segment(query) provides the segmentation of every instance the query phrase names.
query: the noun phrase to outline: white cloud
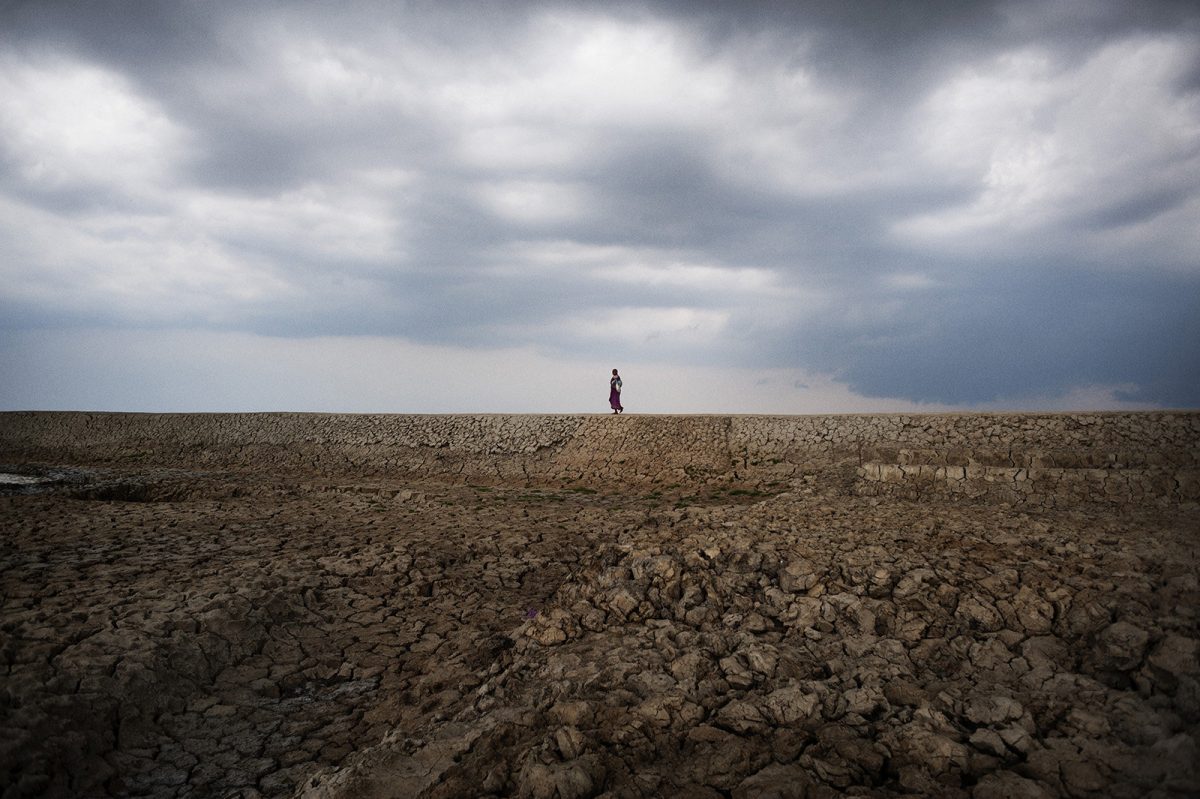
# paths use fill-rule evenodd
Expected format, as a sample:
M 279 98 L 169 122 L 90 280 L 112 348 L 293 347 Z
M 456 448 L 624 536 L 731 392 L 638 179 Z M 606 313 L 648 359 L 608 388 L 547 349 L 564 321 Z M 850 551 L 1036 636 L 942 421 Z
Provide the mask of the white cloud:
M 243 197 L 206 192 L 160 189 L 154 211 L 95 210 L 66 216 L 0 197 L 0 231 L 15 257 L 0 260 L 1 296 L 48 310 L 94 313 L 125 319 L 165 322 L 186 319 L 222 320 L 242 309 L 268 303 L 304 302 L 312 292 L 327 292 L 326 281 L 340 274 L 349 283 L 340 290 L 370 297 L 379 287 L 363 279 L 394 267 L 404 257 L 401 222 L 393 216 L 401 202 L 389 202 L 394 190 L 393 180 L 376 181 L 371 174 L 342 185 L 314 185 L 268 197 Z M 300 264 L 313 262 L 328 264 L 310 275 Z
M 1077 65 L 1061 65 L 1047 52 L 1035 49 L 1014 51 L 985 64 L 969 67 L 930 94 L 918 130 L 926 163 L 962 184 L 979 189 L 969 202 L 901 220 L 893 231 L 908 242 L 955 251 L 981 246 L 1101 254 L 1120 244 L 1132 252 L 1164 254 L 1195 267 L 1196 228 L 1168 211 L 1164 226 L 1150 207 L 1145 219 L 1137 219 L 1136 206 L 1176 192 L 1194 192 L 1200 180 L 1200 96 L 1177 93 L 1176 87 L 1196 55 L 1197 41 L 1181 36 L 1137 37 L 1108 44 Z M 1131 207 L 1130 230 L 1098 232 L 1088 218 L 1102 218 L 1123 206 Z M 1138 234 L 1138 226 L 1152 228 L 1158 238 Z M 1121 228 L 1121 219 L 1108 224 Z
M 879 181 L 879 164 L 857 164 L 862 154 L 846 144 L 856 133 L 848 128 L 854 97 L 821 87 L 807 58 L 805 42 L 792 39 L 735 40 L 720 50 L 699 51 L 686 27 L 663 20 L 620 21 L 600 16 L 558 13 L 539 19 L 516 54 L 471 65 L 462 77 L 435 88 L 446 127 L 461 130 L 461 153 L 468 162 L 495 169 L 559 169 L 575 167 L 641 135 L 683 134 L 723 178 L 762 190 L 805 196 L 828 195 Z
M 249 197 L 207 192 L 181 196 L 179 214 L 196 233 L 217 240 L 235 240 L 254 243 L 265 248 L 295 253 L 304 257 L 350 261 L 380 261 L 402 257 L 401 222 L 395 215 L 397 205 L 402 203 L 407 183 L 403 174 L 383 178 L 369 173 L 364 176 L 346 175 L 341 183 L 310 183 L 300 188 L 264 197 Z
M 853 123 L 856 108 L 863 100 L 852 90 L 823 85 L 819 73 L 805 49 L 787 41 L 752 57 L 733 53 L 738 66 L 736 90 L 715 120 L 711 133 L 714 166 L 725 179 L 759 190 L 800 197 L 828 197 L 896 181 L 887 165 L 888 152 L 863 142 L 864 131 Z
M 683 262 L 651 263 L 637 260 L 598 268 L 592 271 L 592 277 L 616 283 L 645 286 L 685 288 L 696 291 L 718 293 L 730 298 L 735 295 L 758 294 L 782 290 L 776 274 L 769 270 L 753 268 L 729 268 Z
M 540 271 L 545 274 L 566 273 L 580 279 L 619 285 L 686 289 L 690 292 L 705 293 L 720 297 L 730 304 L 796 293 L 784 286 L 775 271 L 762 268 L 731 266 L 707 262 L 703 253 L 661 248 L 614 245 L 594 245 L 568 240 L 517 241 L 496 251 L 494 257 L 498 264 L 492 271 L 498 275 L 514 275 L 527 269 Z
M 98 185 L 133 193 L 164 179 L 174 161 L 185 151 L 186 131 L 171 121 L 157 105 L 138 95 L 123 76 L 98 66 L 56 58 L 22 59 L 11 53 L 0 58 L 0 138 L 23 179 L 39 187 L 50 188 Z
M 611 131 L 703 126 L 712 109 L 726 102 L 735 78 L 722 62 L 702 59 L 690 49 L 688 36 L 672 23 L 649 18 L 626 22 L 607 15 L 557 10 L 535 14 L 526 27 L 505 31 L 488 46 L 459 41 L 454 47 L 402 25 L 349 37 L 340 29 L 316 29 L 302 19 L 276 25 L 257 24 L 268 32 L 247 46 L 243 32 L 228 32 L 240 44 L 246 61 L 254 65 L 284 97 L 294 97 L 317 114 L 345 114 L 353 118 L 382 113 L 432 124 L 453 139 L 457 157 L 469 165 L 497 170 L 575 167 L 595 155 Z M 212 103 L 228 107 L 230 98 L 244 104 L 247 88 L 243 68 L 220 71 L 204 88 Z M 280 97 L 262 94 L 259 105 L 277 106 Z
M 503 123 L 467 127 L 456 130 L 460 157 L 467 164 L 502 171 L 556 170 L 573 167 L 581 163 L 592 149 L 593 142 L 578 131 L 571 131 L 544 124 Z
M 485 126 L 520 121 L 603 129 L 612 127 L 637 128 L 703 124 L 712 110 L 726 103 L 736 81 L 726 65 L 718 61 L 704 60 L 691 51 L 688 37 L 670 22 L 649 19 L 627 22 L 599 15 L 560 12 L 544 15 L 533 23 L 524 41 L 505 58 L 493 58 L 470 63 L 462 76 L 439 87 L 436 94 L 443 107 L 469 123 Z
M 443 43 L 398 31 L 351 44 L 338 40 L 335 32 L 281 30 L 273 42 L 276 61 L 263 68 L 278 72 L 281 86 L 324 113 L 360 114 L 375 108 L 432 122 L 456 143 L 456 157 L 466 164 L 491 170 L 540 173 L 574 169 L 592 162 L 631 137 L 680 133 L 690 136 L 705 157 L 727 178 L 764 188 L 807 195 L 835 192 L 873 177 L 877 164 L 864 171 L 853 165 L 844 140 L 853 134 L 846 128 L 852 103 L 845 94 L 822 88 L 807 61 L 805 40 L 781 37 L 738 38 L 719 49 L 699 49 L 694 33 L 677 21 L 655 18 L 621 19 L 610 15 L 561 10 L 536 14 L 525 29 L 506 32 L 504 46 L 465 45 L 449 56 Z M 240 96 L 238 76 L 229 74 L 226 95 Z
M 540 16 L 509 52 L 465 60 L 457 74 L 429 86 L 435 112 L 449 130 L 458 131 L 460 156 L 469 163 L 492 169 L 559 169 L 577 166 L 605 151 L 614 132 L 689 130 L 705 126 L 713 111 L 722 107 L 735 89 L 735 77 L 723 62 L 703 59 L 691 51 L 687 37 L 671 23 L 654 20 L 626 22 L 599 15 L 557 12 Z
M 199 314 L 210 318 L 244 303 L 288 294 L 289 286 L 268 266 L 233 258 L 200 231 L 181 231 L 177 222 L 168 215 L 139 215 L 115 213 L 93 213 L 67 224 L 58 215 L 0 198 L 0 233 L 10 245 L 13 259 L 0 259 L 0 274 L 4 278 L 0 296 L 55 312 L 98 313 L 123 319 L 165 322 Z
M 615 346 L 654 344 L 656 349 L 679 347 L 689 350 L 701 349 L 715 343 L 726 329 L 730 316 L 729 311 L 682 307 L 622 307 L 601 310 L 583 319 L 574 315 L 556 320 L 548 325 L 555 333 L 549 340 L 579 345 L 591 342 L 608 342 Z
M 395 66 L 356 46 L 306 38 L 296 39 L 287 38 L 277 43 L 279 63 L 283 80 L 300 96 L 314 106 L 324 106 L 334 111 L 357 107 L 402 104 L 415 99 L 411 84 Z
M 481 198 L 486 208 L 497 215 L 518 223 L 531 224 L 551 224 L 577 220 L 587 213 L 589 204 L 585 190 L 577 184 L 546 181 L 510 180 L 483 184 L 480 189 Z
M 707 351 L 711 357 L 722 357 L 744 346 L 749 335 L 784 331 L 805 315 L 827 308 L 836 299 L 830 291 L 795 284 L 775 270 L 707 262 L 703 253 L 665 248 L 586 244 L 569 240 L 517 241 L 490 252 L 491 265 L 480 271 L 495 280 L 539 281 L 549 293 L 570 285 L 577 297 L 581 286 L 604 299 L 561 314 L 548 307 L 546 314 L 494 327 L 507 336 L 552 343 L 563 350 L 582 349 L 594 351 L 598 341 L 641 352 L 646 357 L 688 356 Z
M 116 72 L 61 56 L 22 60 L 12 53 L 0 59 L 0 139 L 22 178 L 37 189 L 71 189 L 92 192 L 106 201 L 57 211 L 52 204 L 0 195 L 0 234 L 9 255 L 0 261 L 0 297 L 46 311 L 91 314 L 130 320 L 224 319 L 246 306 L 302 300 L 312 289 L 294 274 L 296 262 L 323 262 L 348 273 L 394 264 L 405 256 L 403 215 L 416 192 L 413 172 L 386 166 L 344 171 L 330 179 L 264 196 L 224 193 L 179 183 L 174 170 L 190 153 L 191 134 Z M 346 288 L 368 295 L 378 288 L 362 283 Z M 134 198 L 135 202 L 111 203 L 112 195 Z

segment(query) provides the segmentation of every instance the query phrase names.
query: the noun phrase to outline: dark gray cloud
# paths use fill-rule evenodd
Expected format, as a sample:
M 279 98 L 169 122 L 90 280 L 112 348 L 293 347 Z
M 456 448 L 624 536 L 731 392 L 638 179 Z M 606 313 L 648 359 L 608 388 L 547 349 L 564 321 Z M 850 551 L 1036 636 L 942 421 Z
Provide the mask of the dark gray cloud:
M 1065 396 L 1088 386 L 1140 404 L 1200 406 L 1199 264 L 1194 220 L 1200 208 L 1200 13 L 1187 2 L 831 2 L 504 3 L 7 3 L 0 12 L 0 195 L 0 241 L 11 254 L 0 299 L 5 331 L 92 327 L 206 330 L 279 336 L 378 336 L 459 348 L 532 347 L 566 360 L 598 357 L 810 372 L 835 377 L 859 395 L 963 406 Z
M 874 325 L 854 331 L 830 322 L 798 332 L 790 343 L 799 350 L 817 343 L 821 370 L 845 369 L 841 374 L 855 392 L 877 396 L 896 394 L 925 402 L 956 404 L 978 402 L 980 397 L 1059 396 L 1075 386 L 1092 383 L 1138 386 L 1134 399 L 1145 403 L 1148 396 L 1169 407 L 1193 407 L 1200 384 L 1200 362 L 1195 345 L 1200 339 L 1200 324 L 1194 311 L 1200 301 L 1200 287 L 1194 279 L 1143 278 L 1126 275 L 1098 276 L 1076 270 L 1047 270 L 1018 277 L 999 272 L 971 283 L 970 289 L 941 292 L 920 302 L 897 323 Z

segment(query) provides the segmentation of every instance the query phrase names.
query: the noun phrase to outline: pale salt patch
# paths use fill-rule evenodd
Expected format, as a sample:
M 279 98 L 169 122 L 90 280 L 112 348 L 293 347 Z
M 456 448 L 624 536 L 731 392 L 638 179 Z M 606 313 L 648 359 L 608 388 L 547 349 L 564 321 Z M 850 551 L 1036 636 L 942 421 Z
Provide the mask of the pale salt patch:
M 49 478 L 42 477 L 4 473 L 0 473 L 0 484 L 21 485 L 29 485 L 44 482 Z

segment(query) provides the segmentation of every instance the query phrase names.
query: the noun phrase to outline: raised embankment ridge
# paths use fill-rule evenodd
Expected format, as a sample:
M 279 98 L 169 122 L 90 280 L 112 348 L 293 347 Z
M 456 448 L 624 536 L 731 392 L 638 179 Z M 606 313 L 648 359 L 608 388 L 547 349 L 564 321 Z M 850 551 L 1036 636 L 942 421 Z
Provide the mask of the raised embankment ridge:
M 754 486 L 783 483 L 813 468 L 839 463 L 855 465 L 858 493 L 941 500 L 968 499 L 1047 506 L 1099 501 L 1113 503 L 1179 503 L 1200 500 L 1200 411 L 1152 412 L 896 414 L 798 416 L 420 415 L 273 413 L 205 414 L 148 414 L 67 412 L 10 412 L 0 414 L 0 460 L 12 464 L 58 464 L 306 474 L 316 476 L 395 477 L 501 483 L 568 480 L 592 484 L 731 484 Z

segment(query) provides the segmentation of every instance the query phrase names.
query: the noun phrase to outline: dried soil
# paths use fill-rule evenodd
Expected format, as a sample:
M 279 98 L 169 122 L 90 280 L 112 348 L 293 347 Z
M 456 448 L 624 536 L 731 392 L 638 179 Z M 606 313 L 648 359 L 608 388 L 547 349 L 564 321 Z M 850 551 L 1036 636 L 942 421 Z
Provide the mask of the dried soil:
M 57 482 L 47 492 L 0 497 L 0 782 L 6 796 L 735 796 L 1196 796 L 1200 713 L 1199 520 L 1195 505 L 1024 511 L 994 504 L 935 504 L 857 495 L 852 465 L 840 465 L 777 486 L 631 489 L 567 483 L 545 486 L 310 480 L 281 476 L 118 470 Z

